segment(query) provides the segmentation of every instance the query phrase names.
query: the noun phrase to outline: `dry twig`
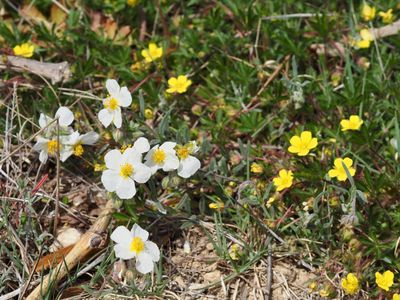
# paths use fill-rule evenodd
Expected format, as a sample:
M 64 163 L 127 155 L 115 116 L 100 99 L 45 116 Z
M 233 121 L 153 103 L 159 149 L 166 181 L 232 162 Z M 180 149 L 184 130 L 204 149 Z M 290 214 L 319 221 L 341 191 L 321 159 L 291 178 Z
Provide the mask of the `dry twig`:
M 35 289 L 31 293 L 27 298 L 27 300 L 41 299 L 42 294 L 45 294 L 53 284 L 55 284 L 68 274 L 70 270 L 74 268 L 79 263 L 86 259 L 89 254 L 94 250 L 101 248 L 105 240 L 105 233 L 111 219 L 111 215 L 114 210 L 113 201 L 108 199 L 106 206 L 96 221 L 87 232 L 83 235 L 70 252 L 58 266 L 54 269 L 52 273 L 47 275 Z
M 0 69 L 5 69 L 10 68 L 16 71 L 27 71 L 40 76 L 50 79 L 53 84 L 64 81 L 66 81 L 70 78 L 71 74 L 70 68 L 68 62 L 54 63 L 42 62 L 30 59 L 20 57 L 12 56 L 3 56 L 0 63 Z

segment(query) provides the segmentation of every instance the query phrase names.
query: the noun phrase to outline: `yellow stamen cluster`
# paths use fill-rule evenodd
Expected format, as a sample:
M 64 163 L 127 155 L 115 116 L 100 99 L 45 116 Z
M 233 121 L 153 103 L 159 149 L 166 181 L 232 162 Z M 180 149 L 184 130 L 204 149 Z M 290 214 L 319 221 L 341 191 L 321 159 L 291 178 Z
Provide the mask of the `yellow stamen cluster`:
M 178 145 L 176 149 L 176 153 L 179 158 L 180 159 L 182 160 L 187 158 L 190 154 L 190 148 L 185 145 L 186 146 L 182 146 Z
M 82 156 L 83 152 L 84 154 L 84 149 L 82 145 L 80 144 L 76 144 L 74 147 L 74 152 L 73 152 L 75 156 Z
M 143 240 L 139 237 L 134 237 L 136 238 L 133 238 L 131 243 L 130 244 L 130 251 L 135 252 L 137 255 L 144 250 L 144 244 Z
M 57 152 L 58 148 L 58 144 L 57 140 L 51 140 L 47 142 L 47 149 L 48 153 L 53 155 L 54 154 Z
M 134 170 L 133 166 L 131 164 L 127 163 L 123 164 L 120 168 L 120 176 L 124 178 L 127 178 L 131 176 Z
M 152 156 L 152 160 L 157 164 L 161 164 L 165 161 L 166 155 L 164 150 L 160 149 L 156 149 L 153 154 Z
M 108 97 L 104 103 L 104 106 L 105 108 L 110 110 L 114 110 L 118 108 L 118 100 L 113 97 L 109 97 L 109 99 Z

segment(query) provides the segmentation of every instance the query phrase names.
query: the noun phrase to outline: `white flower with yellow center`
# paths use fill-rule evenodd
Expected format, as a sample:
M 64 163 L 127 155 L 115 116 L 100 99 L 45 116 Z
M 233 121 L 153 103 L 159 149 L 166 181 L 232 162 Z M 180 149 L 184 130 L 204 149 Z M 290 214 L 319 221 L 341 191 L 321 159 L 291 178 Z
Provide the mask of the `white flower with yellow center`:
M 91 145 L 95 144 L 98 140 L 100 135 L 93 131 L 87 133 L 82 135 L 81 136 L 77 130 L 70 135 L 69 136 L 67 141 L 65 142 L 66 146 L 66 151 L 68 155 L 68 157 L 72 155 L 72 154 L 76 156 L 80 156 L 84 153 L 84 149 L 82 145 Z
M 36 143 L 33 147 L 34 150 L 40 152 L 39 156 L 39 160 L 43 163 L 46 163 L 48 156 L 52 156 L 56 158 L 58 149 L 59 147 L 60 155 L 60 160 L 63 162 L 70 156 L 66 150 L 67 150 L 65 143 L 66 143 L 66 136 L 64 136 L 60 137 L 58 141 L 56 136 L 50 139 L 43 137 L 39 136 Z M 58 146 L 59 142 L 61 144 Z
M 106 87 L 109 94 L 107 98 L 103 100 L 104 109 L 101 110 L 98 115 L 100 121 L 106 128 L 113 122 L 116 127 L 119 128 L 121 127 L 122 123 L 121 107 L 127 107 L 131 105 L 132 99 L 131 95 L 127 87 L 120 87 L 116 80 L 108 79 L 106 82 Z
M 139 225 L 135 224 L 130 231 L 125 226 L 120 226 L 115 229 L 110 238 L 116 243 L 114 249 L 116 257 L 125 260 L 136 258 L 136 268 L 140 273 L 145 274 L 153 271 L 154 266 L 154 262 L 158 262 L 160 258 L 160 251 L 158 247 L 154 242 L 148 241 L 149 234 L 146 230 L 142 229 Z
M 42 113 L 40 114 L 39 121 L 40 128 L 45 128 L 45 134 L 52 134 L 56 133 L 57 123 L 55 122 L 47 128 L 46 128 L 52 121 L 57 118 L 58 118 L 58 122 L 61 130 L 67 130 L 67 128 L 74 120 L 74 116 L 72 112 L 69 108 L 62 106 L 57 111 L 54 118 L 52 118 Z
M 112 192 L 116 192 L 117 196 L 122 199 L 131 199 L 136 193 L 135 182 L 144 183 L 148 181 L 151 175 L 151 171 L 150 168 L 142 163 L 142 153 L 135 148 L 128 148 L 122 153 L 118 150 L 110 150 L 105 156 L 105 162 L 107 169 L 103 173 L 101 179 L 102 182 L 107 191 Z
M 199 160 L 195 157 L 190 154 L 195 154 L 198 150 L 199 148 L 197 146 L 195 141 L 192 141 L 184 145 L 176 145 L 175 150 L 176 148 L 176 153 L 180 161 L 179 160 L 178 174 L 180 177 L 187 178 L 191 177 L 191 176 L 197 172 L 197 171 L 201 166 L 201 164 Z
M 176 154 L 175 147 L 177 143 L 171 142 L 164 142 L 161 146 L 157 145 L 152 148 L 145 156 L 145 163 L 151 170 L 152 174 L 156 173 L 157 169 L 162 169 L 166 172 L 176 170 L 179 166 L 179 160 Z

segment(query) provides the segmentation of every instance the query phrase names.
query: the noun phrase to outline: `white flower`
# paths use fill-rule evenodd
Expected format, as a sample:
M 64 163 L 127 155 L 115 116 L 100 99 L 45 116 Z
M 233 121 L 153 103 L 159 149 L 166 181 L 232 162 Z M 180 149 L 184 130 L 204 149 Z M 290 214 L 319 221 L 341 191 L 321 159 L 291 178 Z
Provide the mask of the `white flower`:
M 68 157 L 72 155 L 73 154 L 76 156 L 81 156 L 84 152 L 82 145 L 92 145 L 96 143 L 99 138 L 99 134 L 93 131 L 91 131 L 85 134 L 81 135 L 80 135 L 78 131 L 76 131 L 69 135 L 67 141 L 65 142 L 66 146 L 66 151 L 68 155 Z
M 177 174 L 181 177 L 186 178 L 192 177 L 191 176 L 196 173 L 199 168 L 201 167 L 201 163 L 200 162 L 197 158 L 190 154 L 194 154 L 198 151 L 199 147 L 197 147 L 196 143 L 197 142 L 193 141 L 191 142 L 190 142 L 185 145 L 177 145 L 176 148 L 176 153 L 180 160 L 178 170 Z
M 33 147 L 34 150 L 39 151 L 40 151 L 39 158 L 39 159 L 42 163 L 46 163 L 47 160 L 49 155 L 54 156 L 56 156 L 58 149 L 58 144 L 57 137 L 50 139 L 39 136 L 36 143 Z M 59 138 L 60 144 L 59 149 L 60 147 L 60 159 L 63 163 L 70 155 L 68 155 L 67 148 L 65 145 L 65 141 L 66 137 L 64 136 Z
M 130 199 L 136 194 L 135 181 L 139 183 L 144 183 L 148 181 L 151 175 L 151 169 L 142 163 L 142 154 L 134 148 L 128 148 L 122 153 L 118 150 L 110 150 L 105 156 L 105 164 L 108 169 L 103 172 L 101 180 L 106 189 L 111 192 L 116 192 L 117 196 L 122 199 Z
M 179 160 L 174 149 L 177 143 L 171 142 L 164 142 L 161 146 L 157 145 L 152 148 L 145 156 L 145 164 L 150 167 L 152 174 L 154 174 L 158 169 L 162 169 L 166 172 L 170 171 L 175 170 L 179 167 Z
M 100 121 L 106 128 L 113 122 L 116 127 L 120 128 L 122 124 L 121 107 L 127 107 L 132 103 L 132 98 L 130 93 L 127 87 L 120 87 L 116 80 L 107 79 L 106 83 L 106 87 L 109 94 L 107 98 L 103 100 L 104 109 L 101 110 L 98 115 Z
M 42 113 L 40 115 L 39 120 L 39 124 L 42 129 L 46 127 L 56 118 L 58 118 L 58 122 L 60 127 L 65 130 L 74 120 L 74 116 L 72 112 L 69 108 L 62 106 L 57 110 L 57 111 L 54 118 L 52 118 Z M 50 127 L 45 130 L 45 133 L 50 133 L 54 130 L 55 130 L 57 124 L 53 123 Z
M 142 229 L 139 225 L 135 224 L 130 231 L 125 226 L 120 226 L 115 229 L 110 238 L 116 243 L 114 249 L 116 257 L 126 260 L 136 258 L 136 268 L 140 273 L 145 274 L 153 271 L 154 263 L 160 260 L 160 251 L 158 247 L 154 242 L 148 241 L 149 234 L 146 230 Z

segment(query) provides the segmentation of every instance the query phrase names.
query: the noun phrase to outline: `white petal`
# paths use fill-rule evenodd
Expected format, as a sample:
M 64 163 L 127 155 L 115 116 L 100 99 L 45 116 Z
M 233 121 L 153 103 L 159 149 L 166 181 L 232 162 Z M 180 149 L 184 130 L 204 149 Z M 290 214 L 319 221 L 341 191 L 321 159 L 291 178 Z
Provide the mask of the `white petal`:
M 178 174 L 180 177 L 187 178 L 191 177 L 192 175 L 196 173 L 199 168 L 201 167 L 201 163 L 200 162 L 197 158 L 192 156 L 189 156 L 185 159 L 180 161 L 180 164 L 178 170 Z
M 52 120 L 50 117 L 42 113 L 41 112 L 39 119 L 39 124 L 41 128 L 45 128 L 49 122 L 53 121 Z
M 147 166 L 141 163 L 137 163 L 135 164 L 134 165 L 134 169 L 133 178 L 136 182 L 141 183 L 146 183 L 150 178 L 152 174 L 152 173 L 151 169 Z
M 82 135 L 81 138 L 82 145 L 83 144 L 88 145 L 92 145 L 97 142 L 99 138 L 99 134 L 93 131 L 91 131 L 87 133 Z
M 69 108 L 62 106 L 57 111 L 55 115 L 55 117 L 58 117 L 59 119 L 59 125 L 62 126 L 69 126 L 74 120 L 74 116 L 72 112 Z
M 113 79 L 108 79 L 106 82 L 106 88 L 109 94 L 114 97 L 118 95 L 120 91 L 120 87 L 117 81 Z
M 64 162 L 73 154 L 73 150 L 72 147 L 67 147 L 63 149 L 60 152 L 60 159 L 63 163 Z
M 160 149 L 162 149 L 169 152 L 174 152 L 175 154 L 174 146 L 175 148 L 176 144 L 175 142 L 165 142 L 161 145 Z
M 49 140 L 45 138 L 39 136 L 36 143 L 33 147 L 34 150 L 39 151 L 45 148 L 45 146 Z
M 132 98 L 131 94 L 127 88 L 128 87 L 122 87 L 120 91 L 118 101 L 120 106 L 125 107 L 126 107 L 130 106 L 132 102 Z
M 146 165 L 148 160 L 149 162 L 152 161 L 152 155 L 153 155 L 155 150 L 158 149 L 159 145 L 154 146 L 145 156 L 146 163 Z
M 179 160 L 176 155 L 169 153 L 167 153 L 166 156 L 166 158 L 163 166 L 162 169 L 167 172 L 170 171 L 178 169 L 179 165 Z
M 107 191 L 112 192 L 114 192 L 116 189 L 118 185 L 121 178 L 118 171 L 110 170 L 106 170 L 102 172 L 101 180 L 102 182 Z
M 113 232 L 110 237 L 113 241 L 119 244 L 130 245 L 131 242 L 133 237 L 132 236 L 131 232 L 124 226 L 118 226 Z
M 150 145 L 148 139 L 144 137 L 141 137 L 137 139 L 134 144 L 133 147 L 134 148 L 140 153 L 144 153 L 150 150 Z
M 76 131 L 72 133 L 67 137 L 65 138 L 63 142 L 67 144 L 74 145 L 78 143 L 80 139 L 80 135 L 78 131 Z
M 48 159 L 48 155 L 47 151 L 43 150 L 42 150 L 39 155 L 39 159 L 42 163 L 46 163 L 47 159 Z
M 136 259 L 136 270 L 143 274 L 146 274 L 153 271 L 154 265 L 153 261 L 151 256 L 145 252 L 141 252 Z
M 113 118 L 113 122 L 116 127 L 117 128 L 121 128 L 122 124 L 122 117 L 120 108 L 117 108 L 114 112 Z
M 131 235 L 134 237 L 139 237 L 141 238 L 143 242 L 146 242 L 148 238 L 149 234 L 146 230 L 142 229 L 138 224 L 134 224 L 131 230 Z
M 98 115 L 98 117 L 100 121 L 103 125 L 103 126 L 108 127 L 111 123 L 113 119 L 113 114 L 111 113 L 106 109 L 101 109 Z
M 145 244 L 145 250 L 152 258 L 152 260 L 156 262 L 159 261 L 160 257 L 160 251 L 158 247 L 155 243 L 150 241 L 146 241 Z
M 105 155 L 104 159 L 107 167 L 107 168 L 115 170 L 119 170 L 122 159 L 122 155 L 120 151 L 115 149 L 110 151 Z
M 141 163 L 142 159 L 142 154 L 138 152 L 135 148 L 129 148 L 125 150 L 123 154 L 123 161 L 125 162 L 129 162 L 130 164 L 134 164 Z
M 135 183 L 134 183 L 133 179 L 129 178 L 121 178 L 120 176 L 120 180 L 118 184 L 117 183 L 116 192 L 117 196 L 121 199 L 131 199 L 136 193 Z
M 114 247 L 115 255 L 118 259 L 119 258 L 126 260 L 131 259 L 135 257 L 135 252 L 131 251 L 129 245 L 127 246 L 123 244 L 116 244 Z

